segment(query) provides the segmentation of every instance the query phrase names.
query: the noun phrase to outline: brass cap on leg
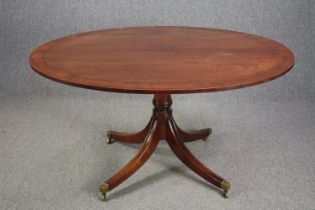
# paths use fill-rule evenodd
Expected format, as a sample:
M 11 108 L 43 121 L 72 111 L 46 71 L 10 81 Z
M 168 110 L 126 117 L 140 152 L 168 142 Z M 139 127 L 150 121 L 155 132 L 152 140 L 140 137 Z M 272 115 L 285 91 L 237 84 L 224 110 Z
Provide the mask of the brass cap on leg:
M 201 139 L 203 140 L 204 140 L 204 141 L 208 139 L 208 137 L 212 134 L 212 130 L 213 129 L 209 128 L 204 129 L 208 132 L 208 135 Z
M 102 193 L 104 201 L 106 201 L 106 194 L 109 190 L 109 185 L 106 183 L 104 183 L 100 186 L 99 191 Z
M 107 134 L 107 143 L 110 144 L 114 142 L 114 140 L 112 138 L 112 134 L 111 136 L 112 132 L 110 131 L 108 131 Z
M 225 180 L 221 181 L 221 186 L 220 186 L 222 190 L 223 188 L 224 193 L 224 197 L 227 198 L 228 198 L 228 194 L 227 196 L 228 191 L 230 188 L 230 183 L 228 181 Z
M 210 136 L 212 133 L 212 129 L 211 128 L 207 128 L 209 133 Z

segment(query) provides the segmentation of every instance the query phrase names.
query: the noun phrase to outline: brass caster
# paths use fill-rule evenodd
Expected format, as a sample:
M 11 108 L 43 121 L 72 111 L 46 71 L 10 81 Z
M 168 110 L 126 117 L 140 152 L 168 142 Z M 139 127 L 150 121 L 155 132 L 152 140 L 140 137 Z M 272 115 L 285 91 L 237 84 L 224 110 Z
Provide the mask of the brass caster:
M 212 134 L 212 129 L 211 128 L 207 128 L 209 134 L 207 134 L 209 135 L 203 138 L 201 139 L 205 141 L 209 138 L 208 137 Z
M 108 184 L 104 183 L 100 186 L 99 190 L 101 193 L 103 197 L 103 200 L 106 201 L 106 194 L 109 190 L 109 188 Z
M 112 144 L 114 142 L 114 138 L 113 140 L 111 136 L 111 131 L 108 131 L 107 134 L 107 144 Z
M 227 193 L 229 192 L 223 192 L 223 197 L 225 198 L 229 198 L 228 194 Z
M 221 182 L 221 189 L 223 189 L 223 196 L 226 198 L 228 198 L 228 192 L 230 188 L 230 183 L 228 181 L 224 180 Z
M 101 193 L 102 195 L 103 201 L 106 201 L 106 193 Z

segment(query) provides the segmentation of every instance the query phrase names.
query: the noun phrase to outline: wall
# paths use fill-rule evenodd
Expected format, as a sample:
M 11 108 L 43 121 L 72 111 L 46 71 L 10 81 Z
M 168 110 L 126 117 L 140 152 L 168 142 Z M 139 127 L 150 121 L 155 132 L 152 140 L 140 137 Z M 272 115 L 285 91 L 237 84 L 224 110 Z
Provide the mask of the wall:
M 79 95 L 92 94 L 99 94 L 90 91 L 82 90 L 76 90 L 75 88 L 53 82 L 39 76 L 30 69 L 28 62 L 29 53 L 37 46 L 52 39 L 70 34 L 103 28 L 146 25 L 180 25 L 199 26 L 229 29 L 261 35 L 277 40 L 292 49 L 296 56 L 296 65 L 292 71 L 278 80 L 252 88 L 235 91 L 226 95 L 236 95 L 243 97 L 255 99 L 260 98 L 271 100 L 296 100 L 304 99 L 308 100 L 315 95 L 315 72 L 313 68 L 315 64 L 314 54 L 315 46 L 315 5 L 313 1 L 307 0 L 263 0 L 213 1 L 201 0 L 191 1 L 169 0 L 165 1 L 115 0 L 102 1 L 76 0 L 21 0 L 17 1 L 1 0 L 0 25 L 0 60 L 0 96 L 19 96 L 46 95 L 50 93 Z

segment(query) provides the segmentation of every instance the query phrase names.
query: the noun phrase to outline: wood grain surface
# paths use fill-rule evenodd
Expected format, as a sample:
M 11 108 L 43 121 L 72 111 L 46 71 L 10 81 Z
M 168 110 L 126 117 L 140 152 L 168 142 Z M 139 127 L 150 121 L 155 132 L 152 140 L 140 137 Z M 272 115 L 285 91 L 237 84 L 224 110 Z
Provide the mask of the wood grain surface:
M 294 55 L 287 47 L 275 41 L 258 36 L 233 31 L 192 27 L 160 26 L 138 27 L 101 30 L 72 35 L 49 42 L 35 49 L 30 56 L 30 64 L 35 71 L 48 78 L 67 84 L 88 88 L 109 91 L 139 93 L 162 94 L 208 92 L 234 89 L 259 84 L 276 78 L 287 72 L 294 64 Z

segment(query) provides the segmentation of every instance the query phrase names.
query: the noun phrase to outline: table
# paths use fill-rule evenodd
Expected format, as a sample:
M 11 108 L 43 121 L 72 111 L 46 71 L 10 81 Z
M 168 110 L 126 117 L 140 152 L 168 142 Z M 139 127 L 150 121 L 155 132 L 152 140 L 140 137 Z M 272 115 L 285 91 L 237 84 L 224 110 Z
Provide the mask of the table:
M 156 148 L 160 140 L 165 139 L 173 152 L 187 167 L 222 191 L 226 198 L 231 184 L 201 163 L 188 149 L 184 143 L 201 139 L 206 139 L 213 131 L 209 128 L 203 129 L 193 132 L 187 132 L 180 128 L 173 119 L 171 107 L 172 103 L 171 94 L 210 92 L 227 90 L 256 85 L 276 78 L 288 72 L 294 64 L 294 55 L 287 47 L 275 41 L 258 36 L 234 31 L 193 27 L 159 26 L 151 27 L 137 27 L 108 29 L 77 34 L 54 40 L 42 45 L 33 51 L 30 57 L 30 65 L 38 73 L 52 80 L 75 86 L 99 90 L 132 93 L 153 94 L 153 112 L 148 124 L 141 131 L 134 133 L 124 133 L 113 131 L 108 131 L 108 144 L 117 141 L 138 144 L 142 143 L 142 147 L 133 159 L 117 173 L 102 184 L 99 189 L 106 201 L 106 193 L 119 185 L 139 169 L 150 157 Z

